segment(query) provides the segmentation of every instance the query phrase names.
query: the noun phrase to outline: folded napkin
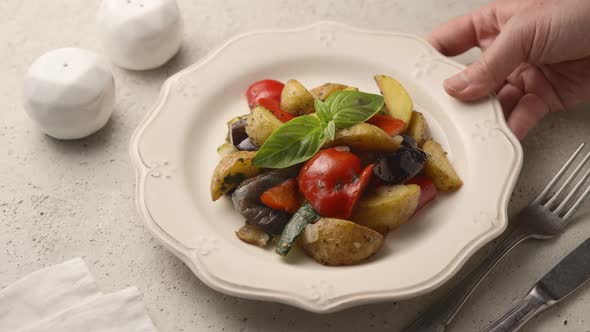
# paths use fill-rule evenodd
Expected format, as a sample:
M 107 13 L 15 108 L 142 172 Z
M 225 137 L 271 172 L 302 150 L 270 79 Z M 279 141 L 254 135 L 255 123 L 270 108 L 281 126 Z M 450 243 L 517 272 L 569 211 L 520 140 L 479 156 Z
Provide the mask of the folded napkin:
M 65 263 L 44 269 L 31 274 L 0 291 L 0 331 L 37 332 L 77 331 L 100 332 L 153 332 L 157 331 L 149 317 L 142 302 L 140 294 L 136 288 L 130 288 L 116 293 L 104 295 L 99 290 L 83 259 L 75 259 Z

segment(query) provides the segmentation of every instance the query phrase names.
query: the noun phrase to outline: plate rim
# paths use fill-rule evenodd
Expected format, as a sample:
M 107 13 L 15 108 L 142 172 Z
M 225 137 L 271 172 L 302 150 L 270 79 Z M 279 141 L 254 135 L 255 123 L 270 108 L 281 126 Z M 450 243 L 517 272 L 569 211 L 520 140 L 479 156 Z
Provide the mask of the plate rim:
M 508 127 L 504 119 L 501 107 L 496 97 L 492 94 L 488 100 L 494 108 L 499 131 L 510 143 L 514 151 L 515 159 L 500 198 L 498 215 L 500 224 L 488 230 L 489 234 L 469 242 L 461 252 L 450 261 L 448 265 L 421 287 L 410 294 L 398 294 L 394 291 L 376 294 L 356 293 L 339 297 L 337 302 L 324 301 L 320 302 L 310 301 L 301 296 L 277 290 L 256 288 L 243 285 L 236 285 L 220 279 L 203 267 L 195 250 L 184 246 L 168 234 L 158 224 L 150 213 L 144 198 L 145 180 L 150 170 L 149 166 L 142 158 L 139 147 L 143 133 L 156 118 L 174 86 L 182 77 L 200 68 L 229 46 L 248 37 L 267 34 L 306 32 L 323 26 L 328 26 L 336 30 L 350 31 L 370 35 L 381 35 L 413 39 L 432 51 L 432 61 L 441 61 L 462 71 L 465 66 L 441 55 L 424 38 L 411 34 L 358 28 L 335 21 L 320 21 L 309 25 L 292 29 L 263 29 L 237 35 L 213 50 L 198 61 L 168 78 L 163 84 L 157 100 L 141 121 L 130 139 L 129 151 L 136 178 L 135 203 L 140 216 L 152 235 L 177 257 L 183 261 L 201 281 L 214 290 L 233 296 L 244 298 L 284 303 L 315 313 L 329 313 L 367 303 L 407 299 L 431 292 L 454 277 L 470 258 L 480 249 L 504 232 L 508 225 L 507 206 L 521 170 L 523 161 L 523 152 L 520 142 Z

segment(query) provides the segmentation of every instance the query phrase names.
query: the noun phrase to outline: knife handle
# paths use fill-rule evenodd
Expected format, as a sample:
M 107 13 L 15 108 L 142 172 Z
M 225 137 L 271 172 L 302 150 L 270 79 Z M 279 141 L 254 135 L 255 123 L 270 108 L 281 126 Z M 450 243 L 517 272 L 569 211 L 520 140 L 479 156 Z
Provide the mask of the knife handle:
M 551 306 L 556 302 L 540 285 L 535 285 L 527 295 L 525 298 L 524 298 L 503 316 L 482 331 L 483 332 L 509 332 L 518 330 L 527 323 L 530 319 Z

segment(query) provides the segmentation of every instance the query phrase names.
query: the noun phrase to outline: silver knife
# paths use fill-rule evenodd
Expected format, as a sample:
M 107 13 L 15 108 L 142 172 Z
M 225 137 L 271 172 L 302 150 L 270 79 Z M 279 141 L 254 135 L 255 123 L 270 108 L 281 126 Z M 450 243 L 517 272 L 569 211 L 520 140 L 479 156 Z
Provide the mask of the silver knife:
M 522 301 L 515 306 L 503 316 L 482 331 L 486 332 L 501 332 L 516 331 L 537 314 L 547 309 L 571 294 L 590 279 L 590 239 L 588 239 L 563 259 L 537 283 L 535 285 Z

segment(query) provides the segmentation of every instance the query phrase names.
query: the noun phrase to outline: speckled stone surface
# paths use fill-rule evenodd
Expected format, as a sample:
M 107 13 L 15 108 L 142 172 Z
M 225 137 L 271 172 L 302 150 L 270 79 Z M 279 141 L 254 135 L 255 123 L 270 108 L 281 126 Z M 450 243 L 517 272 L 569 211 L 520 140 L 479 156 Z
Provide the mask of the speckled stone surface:
M 61 47 L 77 46 L 101 53 L 94 25 L 99 0 L 63 0 L 41 1 L 0 0 L 0 106 L 0 289 L 28 272 L 78 256 L 84 257 L 104 291 L 118 290 L 136 284 L 142 292 L 151 317 L 162 331 L 398 331 L 444 293 L 446 289 L 409 301 L 368 305 L 333 314 L 320 316 L 282 305 L 244 300 L 222 295 L 206 287 L 177 259 L 161 247 L 146 231 L 136 213 L 134 203 L 134 177 L 128 158 L 128 142 L 133 130 L 155 101 L 160 87 L 166 78 L 203 57 L 206 53 L 236 34 L 256 29 L 296 27 L 320 20 L 334 20 L 365 28 L 400 31 L 423 34 L 443 21 L 480 5 L 486 1 L 429 0 L 417 1 L 391 0 L 314 0 L 225 0 L 179 0 L 186 25 L 183 49 L 170 63 L 159 70 L 137 73 L 114 68 L 117 85 L 117 106 L 112 119 L 105 129 L 87 139 L 70 142 L 60 142 L 41 134 L 27 117 L 21 106 L 22 79 L 27 68 L 37 56 L 49 50 Z M 529 287 L 555 263 L 590 235 L 590 210 L 586 207 L 579 218 L 564 234 L 554 241 L 528 243 L 514 251 L 491 275 L 461 313 L 453 326 L 453 331 L 478 331 L 527 292 Z M 524 143 L 525 159 L 523 173 L 513 196 L 510 214 L 519 209 L 537 192 L 579 142 L 588 138 L 590 113 L 582 107 L 578 110 L 549 117 Z M 587 286 L 570 299 L 532 321 L 524 331 L 590 331 L 590 290 Z M 474 58 L 472 54 L 459 59 L 466 62 Z M 479 258 L 475 256 L 467 269 Z

